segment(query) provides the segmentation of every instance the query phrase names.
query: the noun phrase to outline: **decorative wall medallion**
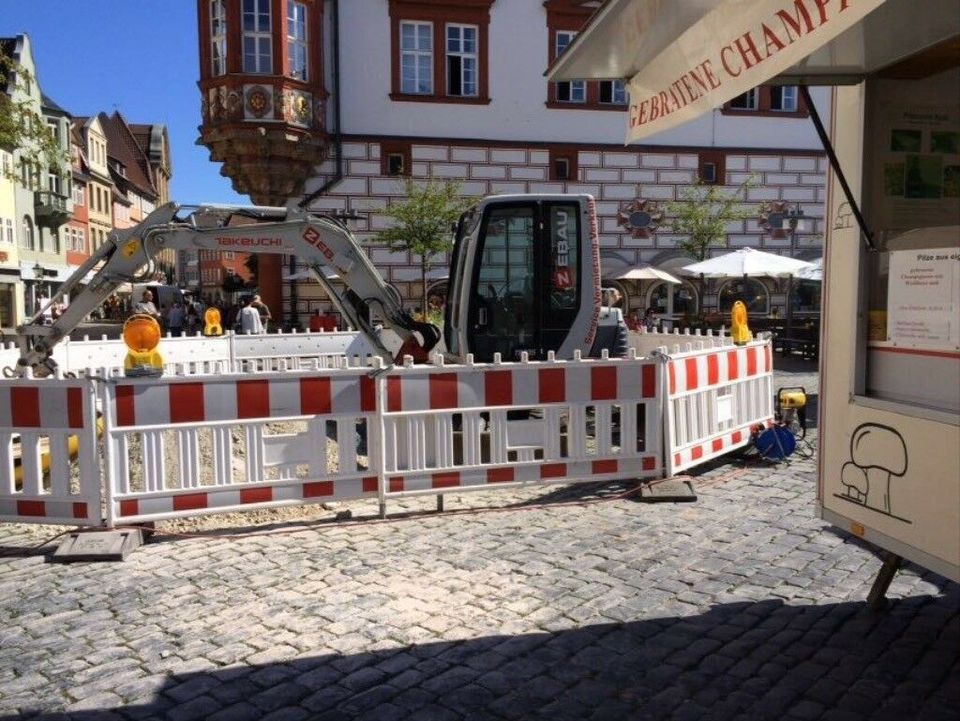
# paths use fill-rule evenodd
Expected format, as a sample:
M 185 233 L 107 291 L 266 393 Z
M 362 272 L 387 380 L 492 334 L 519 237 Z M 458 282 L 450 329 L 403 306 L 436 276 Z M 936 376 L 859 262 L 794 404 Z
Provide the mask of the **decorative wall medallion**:
M 296 91 L 286 91 L 283 98 L 284 118 L 287 122 L 296 125 L 307 127 L 311 125 L 312 117 L 312 102 L 310 94 Z
M 758 225 L 766 232 L 769 233 L 770 237 L 776 239 L 784 239 L 789 237 L 791 230 L 787 222 L 788 208 L 788 204 L 784 202 L 772 201 L 761 206 Z
M 225 105 L 228 118 L 235 118 L 240 115 L 242 108 L 242 104 L 239 92 L 235 90 L 234 91 L 230 91 L 226 98 Z
M 256 85 L 248 88 L 246 91 L 246 110 L 249 115 L 258 118 L 262 118 L 270 112 L 273 104 L 270 90 L 260 85 Z
M 618 224 L 631 232 L 632 237 L 646 239 L 651 237 L 655 233 L 663 219 L 664 213 L 655 202 L 638 198 L 622 207 L 618 213 Z

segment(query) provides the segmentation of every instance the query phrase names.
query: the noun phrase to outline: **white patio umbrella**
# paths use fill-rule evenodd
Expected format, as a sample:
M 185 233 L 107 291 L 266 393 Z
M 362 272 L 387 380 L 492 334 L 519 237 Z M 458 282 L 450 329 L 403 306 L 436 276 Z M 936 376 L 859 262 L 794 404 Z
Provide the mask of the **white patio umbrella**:
M 808 269 L 804 269 L 798 272 L 796 275 L 797 279 L 816 281 L 822 281 L 822 275 L 823 271 L 822 266 L 823 258 L 821 257 L 811 261 L 812 268 Z
M 649 265 L 645 265 L 635 267 L 627 268 L 605 274 L 603 279 L 610 280 L 659 280 L 674 284 L 680 284 L 682 281 L 669 273 L 653 266 Z
M 690 275 L 701 275 L 706 278 L 761 277 L 779 277 L 796 276 L 801 270 L 814 268 L 813 264 L 788 257 L 747 248 L 743 248 L 732 252 L 682 267 L 681 272 Z

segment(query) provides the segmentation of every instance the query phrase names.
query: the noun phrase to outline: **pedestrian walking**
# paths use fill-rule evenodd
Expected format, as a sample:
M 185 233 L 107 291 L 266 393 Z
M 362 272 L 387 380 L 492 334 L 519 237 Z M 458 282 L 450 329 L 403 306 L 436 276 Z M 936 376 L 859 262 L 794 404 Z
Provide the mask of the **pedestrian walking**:
M 244 305 L 239 314 L 240 332 L 244 334 L 262 334 L 264 330 L 260 314 L 257 309 L 253 306 L 253 301 L 247 301 Z

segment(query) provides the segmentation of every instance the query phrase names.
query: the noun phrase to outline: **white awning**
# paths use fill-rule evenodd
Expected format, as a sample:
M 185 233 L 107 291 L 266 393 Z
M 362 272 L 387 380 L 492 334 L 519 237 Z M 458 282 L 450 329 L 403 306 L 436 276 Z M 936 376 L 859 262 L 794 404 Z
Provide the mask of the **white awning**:
M 812 269 L 813 264 L 788 257 L 757 250 L 747 247 L 693 264 L 685 266 L 681 269 L 685 274 L 693 276 L 700 275 L 707 278 L 769 277 L 782 277 L 797 275 L 800 271 Z
M 757 86 L 775 79 L 776 83 L 820 85 L 857 83 L 865 76 L 951 38 L 960 33 L 960 18 L 955 0 L 924 0 L 921 12 L 916 0 L 608 0 L 547 73 L 549 80 L 618 79 L 629 80 L 630 100 L 627 142 L 633 142 L 696 117 Z

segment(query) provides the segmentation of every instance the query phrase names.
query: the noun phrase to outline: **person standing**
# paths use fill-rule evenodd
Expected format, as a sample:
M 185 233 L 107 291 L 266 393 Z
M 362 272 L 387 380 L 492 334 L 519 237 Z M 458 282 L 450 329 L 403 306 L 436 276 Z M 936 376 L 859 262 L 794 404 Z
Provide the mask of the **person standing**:
M 269 308 L 261 299 L 260 295 L 254 295 L 250 305 L 259 313 L 262 328 L 262 332 L 267 332 L 272 316 Z
M 134 306 L 134 312 L 149 315 L 159 322 L 161 319 L 160 315 L 153 301 L 153 296 L 151 290 L 145 290 L 140 301 Z
M 257 309 L 253 306 L 253 301 L 247 301 L 244 305 L 239 314 L 240 332 L 244 334 L 262 334 L 264 330 L 260 314 Z
M 186 313 L 180 302 L 174 302 L 168 311 L 166 320 L 168 329 L 173 337 L 181 337 Z

